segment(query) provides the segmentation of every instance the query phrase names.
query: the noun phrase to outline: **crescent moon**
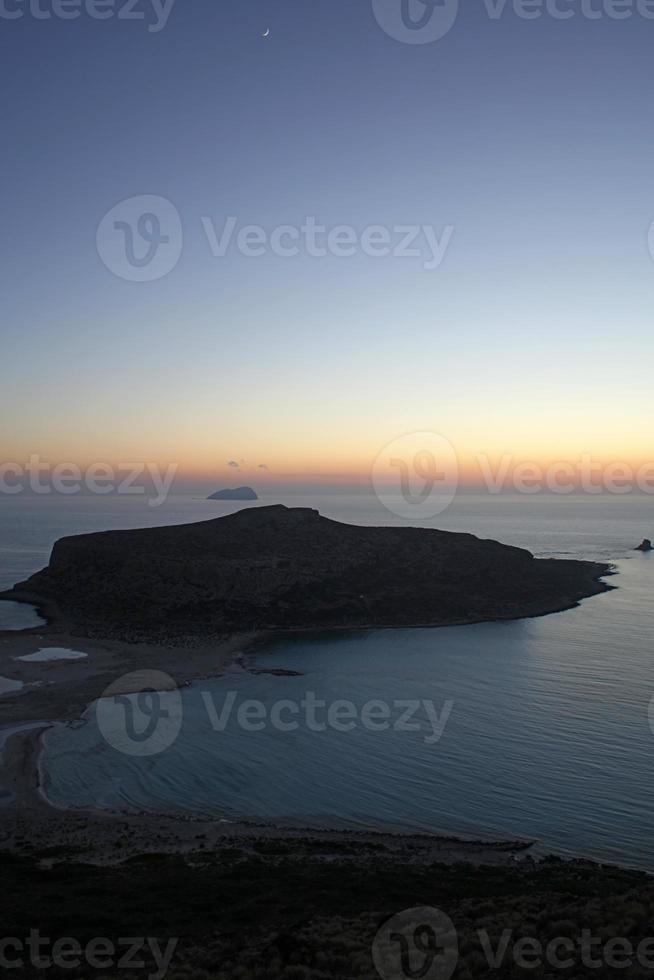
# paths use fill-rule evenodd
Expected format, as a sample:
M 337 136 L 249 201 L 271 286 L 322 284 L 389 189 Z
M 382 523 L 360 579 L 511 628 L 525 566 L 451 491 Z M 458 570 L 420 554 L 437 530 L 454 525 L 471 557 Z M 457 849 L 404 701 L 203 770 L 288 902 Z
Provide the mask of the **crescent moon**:
M 269 28 L 263 33 L 262 37 L 266 38 L 267 37 L 270 35 L 270 28 Z

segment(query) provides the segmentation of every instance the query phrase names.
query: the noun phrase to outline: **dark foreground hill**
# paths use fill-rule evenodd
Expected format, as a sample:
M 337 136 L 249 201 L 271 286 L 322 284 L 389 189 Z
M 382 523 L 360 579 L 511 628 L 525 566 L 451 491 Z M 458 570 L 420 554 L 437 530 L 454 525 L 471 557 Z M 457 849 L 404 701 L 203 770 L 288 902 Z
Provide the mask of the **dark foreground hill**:
M 212 847 L 199 838 L 186 854 L 148 854 L 109 866 L 88 863 L 88 848 L 42 846 L 22 855 L 4 853 L 0 913 L 6 934 L 26 943 L 33 934 L 44 946 L 32 946 L 42 965 L 57 938 L 69 937 L 85 951 L 101 936 L 103 957 L 61 955 L 48 970 L 31 967 L 28 946 L 7 945 L 6 957 L 13 967 L 21 959 L 24 967 L 3 971 L 6 977 L 64 980 L 146 980 L 255 980 L 373 980 L 415 977 L 439 980 L 564 980 L 650 977 L 653 961 L 654 886 L 644 874 L 580 862 L 517 862 L 513 868 L 430 862 L 428 846 L 396 841 L 327 842 L 300 832 L 289 841 L 245 840 Z M 448 935 L 451 951 L 447 961 L 426 913 L 423 943 L 414 933 L 405 911 L 420 906 L 447 914 L 455 931 Z M 388 969 L 381 975 L 374 962 L 381 928 L 392 916 L 396 927 Z M 116 830 L 116 860 L 129 846 L 129 833 Z M 167 954 L 168 971 L 151 955 L 154 950 Z M 134 946 L 139 955 L 112 970 Z M 411 963 L 400 960 L 404 936 Z M 126 937 L 154 937 L 147 942 Z
M 331 521 L 312 510 L 273 506 L 248 509 L 214 520 L 180 526 L 98 533 L 64 538 L 55 543 L 49 566 L 15 589 L 48 602 L 71 624 L 94 635 L 158 639 L 185 636 L 204 636 L 241 630 L 393 627 L 452 624 L 538 615 L 571 607 L 581 599 L 609 588 L 599 579 L 609 571 L 608 566 L 589 562 L 536 559 L 527 551 L 470 535 L 409 527 L 359 527 Z

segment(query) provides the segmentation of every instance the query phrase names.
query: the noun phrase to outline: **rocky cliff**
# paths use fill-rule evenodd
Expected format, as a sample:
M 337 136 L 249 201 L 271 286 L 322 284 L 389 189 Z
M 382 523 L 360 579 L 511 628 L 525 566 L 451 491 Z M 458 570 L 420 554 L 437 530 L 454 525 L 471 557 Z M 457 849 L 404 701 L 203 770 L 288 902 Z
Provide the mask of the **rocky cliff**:
M 606 566 L 587 562 L 536 559 L 527 551 L 465 534 L 410 527 L 359 527 L 328 520 L 313 510 L 274 506 L 253 508 L 210 521 L 180 526 L 89 534 L 61 539 L 54 547 L 48 567 L 17 587 L 15 591 L 49 601 L 67 622 L 89 635 L 156 640 L 260 629 L 393 627 L 449 624 L 537 615 L 570 607 L 582 598 L 609 588 L 599 578 L 610 570 Z

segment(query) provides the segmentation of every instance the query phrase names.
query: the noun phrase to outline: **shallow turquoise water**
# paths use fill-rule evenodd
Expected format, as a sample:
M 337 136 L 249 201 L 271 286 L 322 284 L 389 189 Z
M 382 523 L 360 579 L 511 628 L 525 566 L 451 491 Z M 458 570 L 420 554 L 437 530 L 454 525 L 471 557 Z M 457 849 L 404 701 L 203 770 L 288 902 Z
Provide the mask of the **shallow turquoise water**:
M 20 656 L 15 659 L 18 661 L 28 663 L 40 663 L 86 659 L 88 654 L 67 648 L 53 647 L 47 647 L 30 654 Z
M 74 730 L 58 729 L 48 736 L 45 765 L 54 802 L 198 810 L 228 818 L 247 816 L 303 823 L 400 826 L 492 837 L 535 837 L 551 848 L 654 868 L 651 844 L 654 830 L 654 739 L 647 719 L 654 674 L 650 624 L 638 616 L 654 589 L 654 564 L 646 558 L 622 562 L 619 590 L 585 601 L 579 609 L 538 619 L 435 630 L 378 631 L 356 635 L 288 638 L 257 654 L 257 666 L 301 670 L 302 676 L 285 677 L 236 673 L 183 691 L 184 718 L 180 737 L 165 753 L 146 759 L 126 757 L 104 742 L 90 713 L 88 724 Z M 269 711 L 280 698 L 300 704 L 310 691 L 327 704 L 349 698 L 359 721 L 351 732 L 310 730 L 304 718 L 295 731 L 281 732 L 270 723 Z M 361 724 L 363 706 L 373 698 L 390 704 L 391 720 L 397 719 L 396 700 L 429 700 L 439 716 L 447 702 L 454 702 L 440 741 L 427 742 L 434 731 L 424 710 L 417 712 L 421 731 L 370 731 Z M 244 731 L 236 712 L 247 698 L 261 701 L 267 722 L 261 731 Z M 206 705 L 207 696 L 219 713 L 231 691 L 236 701 L 224 731 L 214 731 Z
M 46 621 L 39 614 L 35 607 L 26 603 L 19 603 L 11 601 L 0 601 L 0 631 L 18 631 L 33 628 L 44 625 Z
M 432 524 L 488 536 L 547 555 L 605 559 L 618 562 L 617 590 L 587 600 L 577 609 L 537 619 L 436 630 L 378 631 L 353 635 L 297 636 L 280 640 L 257 653 L 257 666 L 301 670 L 302 677 L 252 675 L 234 670 L 221 679 L 182 690 L 183 720 L 179 737 L 163 753 L 142 758 L 123 754 L 103 740 L 91 709 L 84 725 L 56 728 L 48 735 L 43 763 L 50 796 L 56 803 L 199 810 L 229 819 L 241 816 L 299 823 L 408 827 L 487 837 L 534 837 L 550 848 L 654 869 L 654 740 L 647 715 L 654 688 L 653 606 L 654 556 L 633 553 L 633 546 L 652 532 L 652 501 L 647 498 L 461 498 Z M 103 527 L 166 523 L 210 517 L 204 501 L 175 500 L 163 511 L 94 500 L 78 513 L 64 510 L 60 501 L 40 520 L 32 505 L 22 502 L 26 548 L 4 572 L 6 579 L 39 568 L 49 535 Z M 304 723 L 292 732 L 272 727 L 268 714 L 280 699 L 301 703 L 309 691 L 328 703 L 349 698 L 360 720 L 352 731 L 313 731 Z M 441 738 L 433 744 L 426 740 L 432 731 L 427 714 L 421 708 L 419 731 L 370 731 L 360 723 L 363 706 L 373 698 L 387 702 L 397 720 L 396 700 L 427 700 L 439 715 L 448 702 L 454 702 Z M 391 522 L 369 498 L 337 495 L 329 498 L 286 498 L 289 504 L 313 505 L 331 517 L 363 523 Z M 267 720 L 261 731 L 246 731 L 235 716 L 246 698 L 260 701 Z M 224 731 L 215 731 L 207 711 L 207 698 L 219 712 L 230 691 L 235 705 Z
M 23 688 L 23 682 L 14 680 L 0 676 L 0 696 L 15 693 Z

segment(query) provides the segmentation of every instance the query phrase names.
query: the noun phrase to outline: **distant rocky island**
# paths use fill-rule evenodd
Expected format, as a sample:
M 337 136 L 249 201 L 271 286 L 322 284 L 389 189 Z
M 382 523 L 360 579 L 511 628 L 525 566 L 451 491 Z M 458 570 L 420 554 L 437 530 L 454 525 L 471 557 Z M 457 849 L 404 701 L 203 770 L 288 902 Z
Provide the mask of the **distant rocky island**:
M 161 642 L 263 630 L 437 626 L 540 615 L 572 607 L 582 599 L 610 588 L 600 578 L 610 572 L 610 565 L 573 560 L 535 559 L 530 552 L 467 534 L 420 528 L 353 526 L 325 518 L 314 510 L 277 505 L 251 508 L 210 521 L 177 526 L 103 532 L 63 538 L 55 544 L 48 567 L 16 587 L 4 598 L 23 597 L 43 603 L 60 619 L 84 635 Z
M 217 491 L 209 496 L 207 500 L 221 500 L 242 501 L 257 500 L 259 499 L 257 494 L 249 485 L 236 488 L 228 488 Z

